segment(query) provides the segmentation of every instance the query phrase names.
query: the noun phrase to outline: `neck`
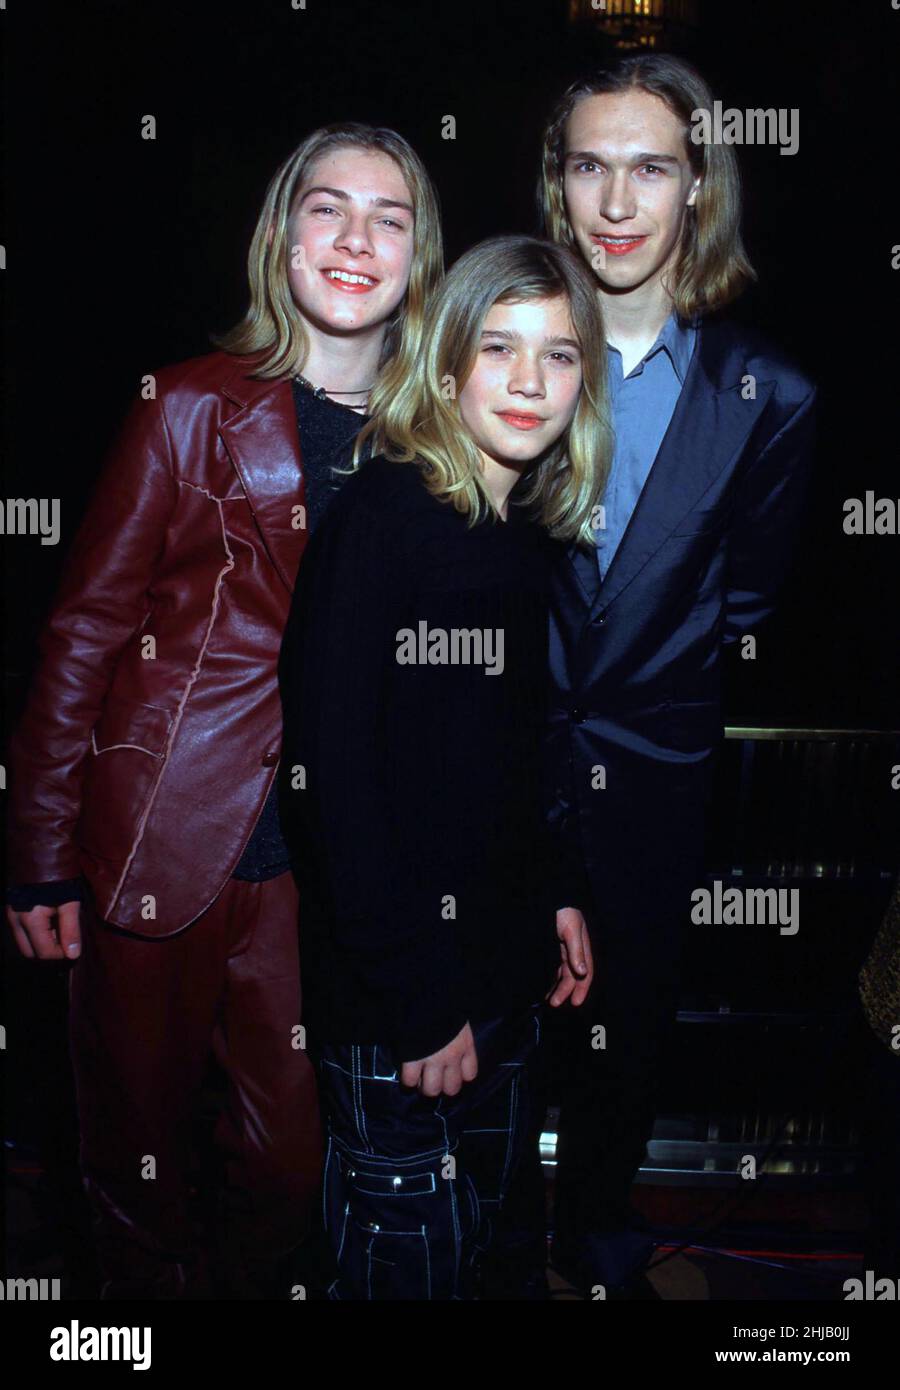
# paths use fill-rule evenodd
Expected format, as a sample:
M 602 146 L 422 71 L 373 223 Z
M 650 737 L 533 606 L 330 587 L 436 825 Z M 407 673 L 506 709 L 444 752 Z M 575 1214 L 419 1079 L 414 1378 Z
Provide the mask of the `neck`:
M 364 333 L 349 335 L 327 334 L 307 323 L 306 328 L 309 341 L 309 350 L 299 371 L 316 387 L 323 387 L 328 393 L 350 393 L 335 396 L 346 403 L 358 403 L 364 391 L 371 387 L 376 377 L 387 325 L 381 324 Z
M 507 517 L 507 507 L 509 495 L 521 477 L 521 468 L 514 465 L 502 464 L 481 452 L 484 481 L 498 514 L 505 521 Z
M 623 358 L 633 357 L 636 362 L 654 342 L 673 309 L 673 300 L 659 280 L 653 280 L 625 294 L 611 294 L 602 289 L 599 293 L 608 342 L 622 353 Z

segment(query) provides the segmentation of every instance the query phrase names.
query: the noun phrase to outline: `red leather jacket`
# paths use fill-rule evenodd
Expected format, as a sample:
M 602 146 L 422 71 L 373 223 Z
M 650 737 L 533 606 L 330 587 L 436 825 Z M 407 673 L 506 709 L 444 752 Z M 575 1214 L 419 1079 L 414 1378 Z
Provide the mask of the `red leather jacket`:
M 252 831 L 276 771 L 282 734 L 276 664 L 295 577 L 307 538 L 299 441 L 290 382 L 253 380 L 246 363 L 220 351 L 158 372 L 155 398 L 133 404 L 73 545 L 55 605 L 41 638 L 41 657 L 26 709 L 10 747 L 10 879 L 17 884 L 87 876 L 103 919 L 142 936 L 167 937 L 186 927 L 215 899 L 231 874 Z

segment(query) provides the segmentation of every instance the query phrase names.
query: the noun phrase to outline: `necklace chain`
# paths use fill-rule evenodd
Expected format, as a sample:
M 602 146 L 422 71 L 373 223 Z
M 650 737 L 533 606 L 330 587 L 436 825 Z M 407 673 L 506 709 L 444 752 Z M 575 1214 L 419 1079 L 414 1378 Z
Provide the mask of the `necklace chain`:
M 301 385 L 311 391 L 314 396 L 320 399 L 336 395 L 359 395 L 367 397 L 372 387 L 355 390 L 330 390 L 321 386 L 317 387 L 301 374 L 296 372 L 295 378 Z M 356 405 L 351 405 L 347 408 L 355 409 L 360 408 Z M 367 403 L 363 401 L 359 404 L 363 406 Z M 335 402 L 342 405 L 342 402 Z

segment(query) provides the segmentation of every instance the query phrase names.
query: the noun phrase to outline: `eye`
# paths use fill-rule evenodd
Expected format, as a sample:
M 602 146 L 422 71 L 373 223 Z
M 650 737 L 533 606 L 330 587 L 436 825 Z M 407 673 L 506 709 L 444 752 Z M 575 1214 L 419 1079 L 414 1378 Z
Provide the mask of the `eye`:
M 655 174 L 664 174 L 665 172 L 661 167 L 651 164 L 642 166 L 642 171 L 651 171 Z
M 384 224 L 402 231 L 406 231 L 406 224 L 390 217 L 382 218 L 381 220 Z
M 319 205 L 312 209 L 312 213 L 336 213 L 337 209 L 330 205 Z
M 550 353 L 551 358 L 563 363 L 571 365 L 577 364 L 577 360 L 572 354 L 560 350 Z
M 586 160 L 575 161 L 575 163 L 572 167 L 575 172 L 592 172 L 599 169 L 600 166 L 594 161 Z
M 483 350 L 487 353 L 491 354 L 498 353 L 504 353 L 508 351 L 508 348 L 503 344 L 496 343 L 494 344 L 485 344 Z

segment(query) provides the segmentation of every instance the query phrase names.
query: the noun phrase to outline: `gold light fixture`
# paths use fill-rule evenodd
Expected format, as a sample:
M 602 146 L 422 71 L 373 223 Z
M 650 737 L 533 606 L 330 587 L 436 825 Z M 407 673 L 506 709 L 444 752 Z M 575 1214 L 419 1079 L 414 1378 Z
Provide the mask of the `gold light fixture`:
M 572 24 L 592 24 L 610 36 L 616 49 L 633 50 L 675 46 L 699 26 L 699 0 L 569 0 L 569 19 Z

